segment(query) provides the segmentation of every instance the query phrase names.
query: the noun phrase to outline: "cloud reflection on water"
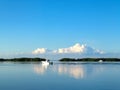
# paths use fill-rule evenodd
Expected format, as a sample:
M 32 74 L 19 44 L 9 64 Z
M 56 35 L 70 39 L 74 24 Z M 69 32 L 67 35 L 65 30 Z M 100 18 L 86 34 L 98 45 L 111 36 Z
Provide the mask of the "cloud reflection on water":
M 67 75 L 68 75 L 75 78 L 76 79 L 83 78 L 85 73 L 84 71 L 85 71 L 83 67 L 80 65 L 65 65 L 61 64 L 59 65 L 60 64 L 51 66 L 51 69 L 50 70 L 54 72 L 56 72 L 61 75 L 64 75 L 62 74 Z M 34 71 L 38 74 L 42 75 L 45 74 L 45 73 L 48 68 L 48 66 L 44 65 L 34 65 Z
M 60 75 L 66 75 L 70 77 L 73 77 L 75 79 L 82 79 L 86 77 L 93 76 L 94 76 L 102 72 L 104 72 L 102 71 L 106 68 L 102 66 L 104 65 L 98 65 L 100 64 L 96 65 L 92 65 L 78 64 L 74 65 L 73 63 L 73 65 L 69 64 L 58 64 L 52 65 L 48 66 L 50 65 L 45 66 L 47 65 L 43 65 L 39 64 L 41 65 L 35 65 L 34 67 L 34 71 L 38 74 L 42 75 L 46 73 L 47 73 L 47 71 L 48 67 L 50 71 L 51 70 L 52 73 L 58 73 Z
M 47 69 L 48 67 L 48 65 L 34 65 L 34 71 L 38 74 L 43 75 Z
M 55 72 L 59 72 L 57 73 L 62 74 L 68 75 L 75 78 L 76 79 L 83 78 L 85 73 L 84 70 L 85 69 L 81 66 L 75 65 L 57 65 L 59 66 L 55 66 Z

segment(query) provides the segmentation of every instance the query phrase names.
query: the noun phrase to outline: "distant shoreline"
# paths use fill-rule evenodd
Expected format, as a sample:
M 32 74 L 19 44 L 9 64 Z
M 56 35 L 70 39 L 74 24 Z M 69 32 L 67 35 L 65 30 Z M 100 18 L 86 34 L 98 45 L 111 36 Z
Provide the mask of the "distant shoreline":
M 58 61 L 63 62 L 97 62 L 101 61 L 106 62 L 104 61 L 116 62 L 120 62 L 120 58 L 77 58 L 79 59 L 71 58 L 61 58 L 63 59 L 59 59 Z M 8 59 L 0 58 L 0 62 L 7 61 L 11 61 L 18 62 L 16 61 L 23 62 L 29 62 L 34 61 L 32 62 L 37 61 L 44 61 L 47 59 L 43 58 L 30 58 L 24 57 L 26 58 L 22 57 L 24 58 L 16 58 Z
M 120 62 L 120 59 L 118 58 L 77 58 L 79 59 L 71 58 L 63 58 L 58 61 L 65 62 L 72 62 L 70 61 L 75 62 L 89 62 L 87 61 L 92 62 L 100 62 L 98 61 L 103 62 L 107 61 L 112 62 Z
M 0 62 L 7 61 L 11 61 L 18 62 L 16 61 L 22 62 L 26 62 L 39 61 L 45 61 L 47 59 L 41 58 L 19 58 L 7 59 L 0 58 Z

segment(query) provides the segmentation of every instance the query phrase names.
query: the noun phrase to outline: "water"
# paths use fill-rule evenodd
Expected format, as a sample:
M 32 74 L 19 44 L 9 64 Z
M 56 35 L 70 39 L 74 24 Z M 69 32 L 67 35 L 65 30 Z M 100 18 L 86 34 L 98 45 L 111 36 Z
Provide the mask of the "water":
M 0 63 L 0 90 L 120 90 L 120 63 L 77 63 L 68 63 L 70 64 L 64 63 L 56 63 L 53 65 L 45 66 L 38 63 L 20 63 L 2 62 L 4 63 Z

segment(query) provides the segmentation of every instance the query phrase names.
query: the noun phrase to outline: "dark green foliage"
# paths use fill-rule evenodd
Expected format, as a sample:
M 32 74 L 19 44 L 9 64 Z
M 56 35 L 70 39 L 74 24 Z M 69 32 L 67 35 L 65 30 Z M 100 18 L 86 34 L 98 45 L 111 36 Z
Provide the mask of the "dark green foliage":
M 41 58 L 16 58 L 12 59 L 0 59 L 0 61 L 45 61 L 47 59 Z
M 63 58 L 58 61 L 76 61 L 76 59 L 72 58 Z
M 5 59 L 0 58 L 0 61 L 5 61 Z
M 120 59 L 118 58 L 80 58 L 82 59 L 78 58 L 80 59 L 68 58 L 64 58 L 59 60 L 60 61 L 85 61 L 98 62 L 99 60 L 106 61 L 116 61 L 116 62 L 120 61 Z

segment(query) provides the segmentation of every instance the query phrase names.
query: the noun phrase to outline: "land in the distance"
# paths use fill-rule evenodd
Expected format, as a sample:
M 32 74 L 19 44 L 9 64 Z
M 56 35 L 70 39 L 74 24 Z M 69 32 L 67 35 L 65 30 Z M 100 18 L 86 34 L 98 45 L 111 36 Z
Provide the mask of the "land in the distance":
M 22 61 L 20 62 L 25 61 L 27 62 L 32 61 L 45 61 L 47 59 L 41 58 L 17 58 L 9 59 L 5 59 L 1 58 L 0 61 Z
M 93 62 L 97 62 L 101 60 L 104 61 L 108 61 L 112 62 L 112 61 L 116 62 L 120 62 L 120 58 L 77 58 L 79 59 L 71 58 L 63 58 L 58 61 L 65 62 L 63 61 L 67 62 L 72 61 L 73 62 L 77 62 L 75 61 L 79 62 L 77 61 L 86 62 L 90 61 Z M 27 61 L 25 62 L 34 61 L 32 62 L 37 61 L 44 61 L 47 59 L 43 58 L 20 58 L 6 59 L 0 58 L 0 61 L 16 61 L 14 62 L 18 61 L 22 61 L 20 62 Z
M 118 58 L 77 58 L 79 59 L 71 58 L 63 58 L 58 61 L 60 61 L 65 62 L 63 61 L 67 62 L 72 61 L 73 62 L 78 61 L 85 62 L 89 61 L 93 62 L 97 62 L 101 60 L 102 61 L 107 61 L 114 62 L 112 61 L 116 62 L 120 62 L 120 59 Z

